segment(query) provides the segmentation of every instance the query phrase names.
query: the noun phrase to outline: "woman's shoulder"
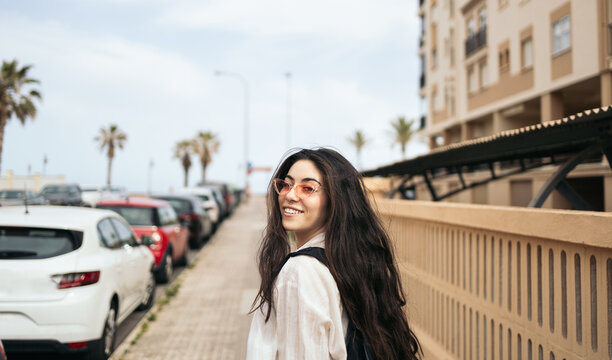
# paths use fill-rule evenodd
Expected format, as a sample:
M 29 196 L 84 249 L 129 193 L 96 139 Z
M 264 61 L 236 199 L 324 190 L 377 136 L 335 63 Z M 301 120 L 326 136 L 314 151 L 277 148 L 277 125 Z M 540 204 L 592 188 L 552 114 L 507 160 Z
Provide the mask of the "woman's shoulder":
M 297 255 L 289 258 L 282 268 L 278 276 L 279 279 L 300 282 L 309 282 L 315 280 L 333 281 L 333 278 L 327 266 L 320 262 L 319 260 L 312 256 L 306 255 Z

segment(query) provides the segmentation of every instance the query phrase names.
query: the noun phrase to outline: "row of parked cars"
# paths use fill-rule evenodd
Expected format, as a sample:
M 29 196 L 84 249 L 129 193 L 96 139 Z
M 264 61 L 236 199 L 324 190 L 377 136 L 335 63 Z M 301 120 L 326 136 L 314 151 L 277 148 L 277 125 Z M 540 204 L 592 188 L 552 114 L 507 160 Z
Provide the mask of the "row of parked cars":
M 1 206 L 0 211 L 0 337 L 10 358 L 12 352 L 29 351 L 72 353 L 84 354 L 87 359 L 107 359 L 114 349 L 116 329 L 134 310 L 147 310 L 153 305 L 156 283 L 169 282 L 174 266 L 187 265 L 187 249 L 201 247 L 238 203 L 240 197 L 230 193 L 224 194 L 219 184 L 179 190 L 175 193 L 102 198 L 95 203 L 93 208 L 66 206 Z

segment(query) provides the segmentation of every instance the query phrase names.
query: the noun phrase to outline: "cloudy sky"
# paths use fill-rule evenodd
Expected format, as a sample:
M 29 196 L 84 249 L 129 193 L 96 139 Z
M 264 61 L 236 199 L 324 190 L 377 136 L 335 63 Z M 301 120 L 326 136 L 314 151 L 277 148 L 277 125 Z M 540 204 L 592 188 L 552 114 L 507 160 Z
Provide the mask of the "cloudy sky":
M 44 155 L 48 158 L 46 174 L 65 175 L 66 181 L 87 184 L 104 184 L 106 177 L 106 158 L 93 140 L 101 127 L 116 124 L 129 135 L 126 147 L 117 153 L 113 165 L 113 183 L 126 186 L 130 191 L 145 191 L 148 186 L 150 161 L 154 163 L 151 172 L 152 191 L 164 191 L 182 186 L 183 177 L 180 162 L 172 157 L 175 142 L 193 137 L 198 131 L 212 131 L 219 138 L 221 146 L 208 170 L 208 179 L 244 184 L 244 95 L 242 83 L 236 77 L 214 75 L 216 70 L 239 74 L 246 79 L 249 90 L 249 160 L 256 166 L 275 168 L 289 147 L 332 146 L 357 166 L 356 149 L 346 140 L 359 128 L 370 140 L 362 155 L 362 167 L 367 169 L 401 160 L 399 146 L 392 146 L 390 121 L 400 115 L 416 119 L 419 113 L 418 86 L 419 69 L 417 55 L 418 25 L 417 0 L 257 0 L 24 0 L 20 1 L 0 0 L 0 59 L 35 65 L 29 75 L 40 80 L 43 97 L 37 118 L 23 126 L 13 118 L 6 127 L 2 157 L 2 174 L 11 169 L 17 175 L 42 172 Z M 250 176 L 254 192 L 263 192 L 271 173 L 258 172 Z M 200 168 L 195 157 L 188 181 L 193 184 L 200 180 Z M 427 150 L 421 142 L 409 145 L 409 157 Z M 289 138 L 287 134 L 288 117 L 291 121 Z

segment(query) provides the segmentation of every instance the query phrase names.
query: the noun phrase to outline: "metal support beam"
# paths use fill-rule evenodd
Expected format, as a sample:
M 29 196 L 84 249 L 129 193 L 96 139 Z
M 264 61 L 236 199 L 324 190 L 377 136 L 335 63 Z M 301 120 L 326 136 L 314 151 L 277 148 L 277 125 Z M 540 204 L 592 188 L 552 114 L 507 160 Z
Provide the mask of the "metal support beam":
M 575 191 L 575 190 L 567 181 L 563 180 L 559 182 L 556 188 L 563 197 L 568 200 L 574 209 L 577 210 L 593 211 L 593 210 L 589 203 L 585 201 L 583 197 Z
M 461 188 L 464 189 L 467 187 L 464 179 L 463 176 L 461 169 L 461 167 L 456 167 L 457 174 L 459 178 L 461 184 Z
M 603 153 L 606 157 L 609 165 L 612 170 L 612 139 L 606 139 L 606 140 L 602 142 L 602 151 Z
M 571 171 L 586 158 L 592 154 L 599 151 L 601 146 L 600 143 L 595 143 L 572 157 L 564 164 L 559 166 L 553 175 L 548 178 L 546 182 L 530 202 L 528 207 L 536 208 L 540 208 L 553 190 L 558 186 L 561 181 L 563 181 L 567 174 Z
M 396 187 L 389 193 L 388 198 L 393 198 L 397 192 L 401 192 L 402 198 L 405 198 L 403 189 L 406 182 L 408 182 L 413 177 L 410 175 L 406 176 L 405 176 L 400 183 L 399 186 Z
M 439 200 L 436 194 L 436 192 L 427 173 L 427 171 L 426 171 L 422 174 L 429 190 L 432 198 L 432 201 L 437 201 Z
M 496 179 L 497 178 L 495 172 L 494 168 L 494 164 L 491 162 L 489 162 L 488 165 L 489 168 L 491 173 L 491 177 L 492 179 Z

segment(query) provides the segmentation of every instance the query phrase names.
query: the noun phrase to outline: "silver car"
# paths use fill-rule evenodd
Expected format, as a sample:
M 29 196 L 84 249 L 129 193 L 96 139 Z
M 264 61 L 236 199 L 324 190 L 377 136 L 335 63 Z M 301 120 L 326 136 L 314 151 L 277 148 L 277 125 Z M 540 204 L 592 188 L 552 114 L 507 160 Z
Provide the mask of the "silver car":
M 0 190 L 0 206 L 30 205 L 44 205 L 48 203 L 45 198 L 31 190 L 22 190 L 6 189 L 4 190 Z

